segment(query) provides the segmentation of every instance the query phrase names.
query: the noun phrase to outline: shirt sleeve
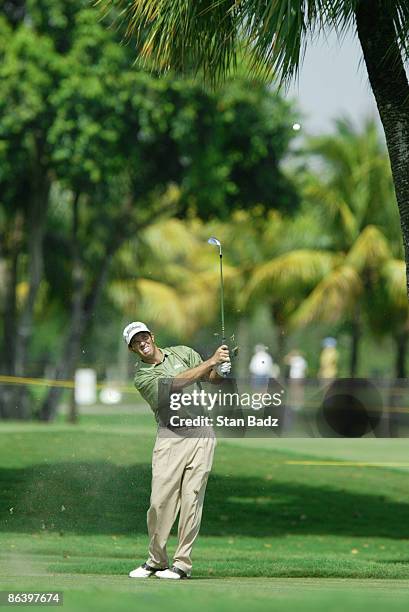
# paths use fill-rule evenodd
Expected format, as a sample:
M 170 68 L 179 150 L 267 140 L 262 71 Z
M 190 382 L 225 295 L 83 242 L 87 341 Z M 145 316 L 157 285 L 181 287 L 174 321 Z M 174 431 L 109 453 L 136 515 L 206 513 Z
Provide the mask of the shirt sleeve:
M 158 395 L 159 381 L 158 377 L 152 375 L 148 375 L 144 373 L 137 373 L 135 376 L 134 383 L 136 388 L 154 411 L 156 411 L 158 402 Z
M 194 350 L 195 349 L 190 349 L 189 354 L 189 363 L 191 368 L 192 368 L 196 367 L 202 363 L 203 363 L 203 360 L 199 353 Z
M 138 372 L 135 376 L 134 382 L 136 388 L 147 402 L 154 413 L 157 421 L 167 420 L 169 401 L 170 392 L 172 384 L 172 379 L 153 373 Z

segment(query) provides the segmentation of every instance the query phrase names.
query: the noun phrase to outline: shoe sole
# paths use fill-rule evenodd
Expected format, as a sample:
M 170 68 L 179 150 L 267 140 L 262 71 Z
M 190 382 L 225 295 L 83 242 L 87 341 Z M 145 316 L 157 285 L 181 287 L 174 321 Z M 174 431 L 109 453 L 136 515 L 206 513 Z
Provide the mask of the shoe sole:
M 164 571 L 162 570 L 155 570 L 157 571 L 152 571 L 152 573 L 148 576 L 130 576 L 128 573 L 128 577 L 130 578 L 137 579 L 147 579 L 153 577 L 151 576 L 156 576 L 156 572 L 159 571 Z M 169 568 L 164 568 L 167 569 Z
M 148 576 L 130 576 L 128 573 L 128 577 L 132 579 L 148 579 L 152 577 L 153 576 L 155 576 L 155 571 Z
M 171 581 L 184 580 L 189 579 L 192 577 L 190 576 L 185 576 L 177 578 L 167 578 L 159 576 L 158 577 L 155 573 L 154 576 L 160 580 L 167 580 Z

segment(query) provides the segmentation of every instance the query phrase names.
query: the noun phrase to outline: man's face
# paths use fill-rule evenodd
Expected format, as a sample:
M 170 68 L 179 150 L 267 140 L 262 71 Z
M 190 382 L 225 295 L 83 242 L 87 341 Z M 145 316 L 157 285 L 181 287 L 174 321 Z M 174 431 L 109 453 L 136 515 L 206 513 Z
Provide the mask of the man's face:
M 144 360 L 148 359 L 154 355 L 155 348 L 154 341 L 154 336 L 147 332 L 138 332 L 132 339 L 130 345 L 131 350 L 134 352 Z

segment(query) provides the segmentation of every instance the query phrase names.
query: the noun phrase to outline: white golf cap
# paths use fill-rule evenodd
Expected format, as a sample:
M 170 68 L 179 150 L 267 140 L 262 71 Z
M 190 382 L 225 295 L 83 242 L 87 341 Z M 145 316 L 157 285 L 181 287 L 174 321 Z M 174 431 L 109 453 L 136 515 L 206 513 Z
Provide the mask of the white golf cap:
M 140 332 L 146 332 L 151 333 L 148 327 L 142 322 L 132 322 L 126 326 L 123 332 L 124 339 L 128 346 L 135 335 Z

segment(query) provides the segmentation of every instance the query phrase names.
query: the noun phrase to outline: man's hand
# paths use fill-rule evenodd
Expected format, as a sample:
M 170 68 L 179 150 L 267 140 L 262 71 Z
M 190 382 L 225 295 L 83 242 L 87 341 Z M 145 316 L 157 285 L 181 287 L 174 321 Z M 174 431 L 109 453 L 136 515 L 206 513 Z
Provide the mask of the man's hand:
M 216 368 L 218 365 L 226 363 L 230 363 L 230 359 L 228 347 L 227 345 L 221 345 L 215 352 L 211 358 L 210 359 L 212 366 Z
M 228 347 L 227 345 L 223 345 L 219 347 L 211 358 L 211 361 L 214 363 L 213 370 L 217 375 L 218 377 L 223 378 L 229 374 L 231 370 L 231 365 Z M 214 375 L 211 374 L 209 378 L 210 380 L 214 380 Z
M 226 377 L 231 371 L 231 363 L 229 362 L 224 362 L 226 363 L 219 364 L 215 369 L 215 370 L 220 377 Z

